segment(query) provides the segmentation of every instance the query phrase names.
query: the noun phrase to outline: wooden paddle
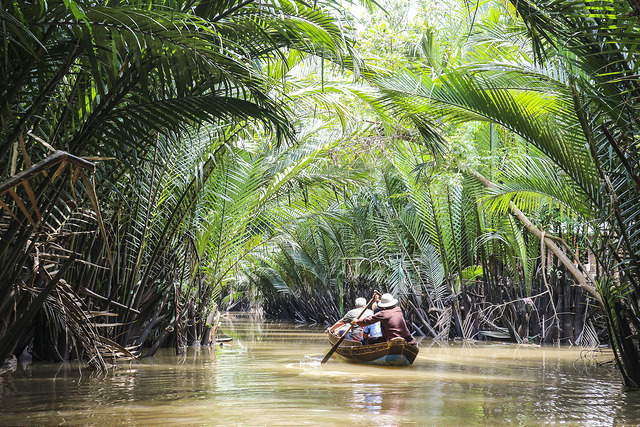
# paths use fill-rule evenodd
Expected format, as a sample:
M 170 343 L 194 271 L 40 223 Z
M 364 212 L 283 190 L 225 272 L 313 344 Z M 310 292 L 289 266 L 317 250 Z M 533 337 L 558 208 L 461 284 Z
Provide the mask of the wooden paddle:
M 334 345 L 331 349 L 322 360 L 321 363 L 322 364 L 326 363 L 331 357 L 336 350 L 348 334 L 350 332 L 354 325 L 352 322 L 347 330 Z M 360 313 L 356 319 L 360 319 L 360 318 L 364 313 L 367 309 L 369 309 L 375 300 L 377 296 L 381 295 L 377 290 L 375 290 L 373 296 L 368 303 L 363 309 Z

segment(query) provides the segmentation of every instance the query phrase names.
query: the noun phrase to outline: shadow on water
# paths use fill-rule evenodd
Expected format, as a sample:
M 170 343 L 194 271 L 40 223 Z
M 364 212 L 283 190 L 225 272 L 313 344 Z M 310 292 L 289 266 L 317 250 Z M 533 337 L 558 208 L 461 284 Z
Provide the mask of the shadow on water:
M 189 348 L 184 356 L 175 357 L 170 350 L 160 352 L 154 357 L 127 364 L 108 374 L 92 375 L 73 365 L 36 364 L 0 375 L 0 425 L 314 425 L 401 426 L 409 425 L 468 426 L 559 425 L 591 426 L 640 425 L 640 394 L 623 389 L 616 370 L 596 364 L 613 358 L 608 350 L 586 353 L 577 348 L 546 348 L 505 344 L 441 343 L 422 341 L 419 355 L 413 366 L 405 368 L 374 367 L 347 363 L 334 358 L 322 366 L 319 362 L 330 348 L 322 328 L 280 323 L 252 323 L 243 318 L 224 319 L 222 330 L 235 340 L 220 347 Z

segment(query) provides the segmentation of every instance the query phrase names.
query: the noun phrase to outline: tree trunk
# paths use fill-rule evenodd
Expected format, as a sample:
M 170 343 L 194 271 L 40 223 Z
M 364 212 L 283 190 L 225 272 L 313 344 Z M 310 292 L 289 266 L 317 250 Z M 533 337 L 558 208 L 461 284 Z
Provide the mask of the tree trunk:
M 540 239 L 544 241 L 545 245 L 549 248 L 576 280 L 578 285 L 583 288 L 602 305 L 602 298 L 597 290 L 596 286 L 588 275 L 581 272 L 568 257 L 564 251 L 554 242 L 558 239 L 540 230 L 510 201 L 509 206 L 511 211 L 523 224 L 530 232 Z M 474 176 L 488 188 L 498 189 L 498 187 L 480 174 L 474 171 L 469 172 Z

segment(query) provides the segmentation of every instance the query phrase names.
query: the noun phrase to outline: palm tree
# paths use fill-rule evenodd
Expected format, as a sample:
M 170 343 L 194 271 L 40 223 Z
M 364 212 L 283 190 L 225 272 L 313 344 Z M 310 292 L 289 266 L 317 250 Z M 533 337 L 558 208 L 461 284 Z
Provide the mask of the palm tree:
M 602 274 L 599 290 L 602 295 L 617 363 L 627 386 L 640 387 L 640 341 L 632 331 L 638 329 L 638 245 L 635 216 L 638 209 L 639 181 L 635 171 L 638 155 L 637 148 L 633 142 L 637 137 L 638 97 L 640 86 L 634 76 L 639 57 L 636 49 L 638 8 L 636 2 L 610 2 L 559 4 L 543 1 L 514 2 L 515 7 L 526 24 L 535 47 L 537 61 L 556 61 L 569 77 L 567 84 L 575 110 L 580 133 L 596 166 L 602 197 L 597 199 L 596 209 L 600 212 L 599 222 L 607 225 L 596 229 L 596 250 Z
M 635 99 L 638 89 L 632 76 L 636 61 L 635 52 L 627 47 L 636 45 L 635 12 L 632 5 L 623 2 L 590 4 L 531 1 L 513 3 L 525 24 L 518 27 L 518 21 L 508 22 L 510 28 L 486 20 L 481 23 L 502 29 L 471 38 L 476 46 L 471 62 L 436 75 L 419 67 L 386 76 L 372 75 L 371 80 L 377 84 L 383 94 L 379 102 L 414 122 L 434 155 L 443 157 L 448 149 L 439 135 L 442 123 L 491 122 L 521 138 L 532 148 L 534 156 L 523 163 L 509 165 L 497 179 L 497 185 L 478 173 L 486 169 L 477 164 L 463 165 L 489 188 L 494 211 L 509 210 L 558 257 L 580 285 L 602 304 L 608 316 L 613 346 L 627 385 L 638 387 L 638 341 L 632 331 L 637 329 L 636 264 L 635 222 L 637 182 L 634 170 L 635 149 L 632 143 L 635 133 Z M 587 222 L 592 221 L 601 275 L 597 289 L 585 272 L 575 268 L 563 242 L 558 246 L 522 212 L 539 206 L 557 204 Z M 513 42 L 528 34 L 532 53 L 517 51 Z M 611 13 L 602 14 L 603 7 L 611 9 Z
M 488 260 L 496 254 L 505 259 L 505 268 L 515 289 L 509 299 L 531 297 L 540 249 L 511 218 L 494 220 L 479 209 L 476 201 L 486 195 L 486 191 L 478 191 L 456 163 L 449 167 L 432 168 L 430 163 L 446 154 L 445 138 L 429 125 L 438 121 L 424 114 L 425 106 L 411 100 L 403 106 L 396 92 L 388 96 L 388 102 L 372 102 L 372 91 L 359 89 L 352 92 L 371 104 L 383 120 L 378 128 L 362 136 L 364 145 L 378 136 L 384 125 L 392 132 L 381 137 L 392 150 L 372 153 L 368 161 L 377 183 L 370 188 L 345 191 L 336 195 L 336 206 L 321 205 L 318 210 L 331 212 L 329 218 L 315 220 L 316 227 L 327 229 L 327 222 L 337 231 L 314 237 L 307 224 L 303 230 L 285 233 L 290 241 L 296 241 L 295 248 L 283 248 L 284 253 L 301 250 L 306 254 L 302 263 L 300 256 L 284 255 L 262 261 L 262 276 L 254 280 L 260 284 L 273 283 L 271 290 L 298 289 L 303 273 L 283 275 L 274 271 L 335 271 L 339 286 L 333 288 L 339 298 L 347 292 L 344 286 L 348 271 L 357 270 L 360 276 L 369 275 L 403 296 L 422 293 L 427 296 L 427 307 L 443 311 L 451 293 L 462 295 L 463 311 L 470 314 L 472 304 L 466 293 L 467 286 L 474 283 L 478 275 L 483 275 L 486 282 L 491 283 L 496 273 Z M 447 315 L 439 316 L 443 327 L 454 321 L 457 336 L 471 337 L 479 331 L 470 326 L 478 320 L 462 314 L 457 305 Z M 418 135 L 411 131 L 399 132 L 406 122 L 392 120 L 393 116 L 410 118 L 423 133 L 434 153 L 427 153 L 416 145 L 397 143 L 395 139 L 418 141 Z M 338 270 L 322 262 L 322 257 L 312 257 L 328 244 L 341 250 L 344 266 Z M 386 94 L 399 87 L 393 76 L 388 86 L 380 85 Z M 442 64 L 438 63 L 436 73 L 429 67 L 427 76 L 442 75 Z M 369 75 L 372 81 L 381 81 L 385 77 L 372 71 Z M 508 199 L 497 197 L 491 198 L 499 208 Z M 336 227 L 335 217 L 351 227 Z M 405 85 L 412 88 L 420 87 L 420 82 L 412 81 Z M 385 155 L 386 161 L 376 162 L 371 157 Z M 384 175 L 380 176 L 374 172 L 378 168 L 384 170 Z M 530 204 L 540 201 L 529 194 Z M 500 246 L 500 252 L 492 251 L 491 246 Z M 504 302 L 499 294 L 493 301 Z M 521 190 L 521 202 L 527 200 Z M 491 231 L 497 227 L 500 233 Z
M 0 132 L 0 158 L 5 167 L 1 174 L 8 187 L 3 205 L 0 259 L 11 267 L 0 272 L 0 317 L 7 320 L 24 313 L 20 322 L 7 322 L 0 334 L 0 360 L 26 344 L 33 317 L 63 277 L 83 277 L 88 300 L 108 304 L 120 311 L 120 328 L 137 319 L 140 323 L 168 301 L 156 282 L 181 280 L 181 276 L 166 278 L 166 268 L 195 255 L 175 242 L 185 235 L 184 221 L 189 218 L 201 191 L 242 128 L 253 122 L 280 139 L 291 135 L 292 129 L 273 91 L 274 83 L 261 71 L 260 64 L 286 51 L 315 55 L 357 66 L 343 30 L 326 10 L 300 2 L 135 2 L 77 2 L 64 0 L 22 7 L 13 3 L 2 9 L 2 58 L 0 96 L 3 126 Z M 171 171 L 157 163 L 187 152 L 184 140 L 202 124 L 207 122 L 208 148 L 175 160 L 188 171 L 187 158 L 193 161 L 190 172 L 174 186 L 168 181 Z M 95 213 L 88 225 L 74 229 L 75 238 L 51 243 L 52 232 L 59 237 L 64 225 L 85 209 L 88 200 Z M 160 201 L 167 214 L 161 220 L 155 216 L 154 205 Z M 82 168 L 94 169 L 92 162 L 100 162 L 94 179 L 89 178 Z M 53 262 L 33 263 L 43 251 L 51 255 Z M 40 296 L 34 299 L 18 285 L 26 284 Z M 130 344 L 128 331 L 119 338 L 123 344 Z M 143 301 L 149 302 L 144 317 L 141 310 Z M 76 293 L 81 291 L 78 281 L 72 285 Z M 54 172 L 45 170 L 53 165 L 59 166 Z M 172 153 L 172 140 L 179 149 Z M 62 154 L 49 155 L 56 148 Z M 148 299 L 154 292 L 161 297 Z M 127 300 L 116 301 L 126 293 Z

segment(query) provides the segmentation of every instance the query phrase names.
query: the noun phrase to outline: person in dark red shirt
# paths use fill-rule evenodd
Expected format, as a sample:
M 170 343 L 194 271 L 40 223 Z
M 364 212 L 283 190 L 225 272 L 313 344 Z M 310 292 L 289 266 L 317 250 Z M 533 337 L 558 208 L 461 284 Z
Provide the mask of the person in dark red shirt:
M 398 302 L 391 294 L 387 293 L 382 295 L 377 305 L 380 311 L 375 314 L 364 319 L 351 321 L 353 324 L 359 326 L 366 326 L 380 321 L 383 337 L 386 342 L 398 337 L 402 338 L 411 343 L 415 342 L 408 329 L 405 322 L 402 311 L 397 305 Z

